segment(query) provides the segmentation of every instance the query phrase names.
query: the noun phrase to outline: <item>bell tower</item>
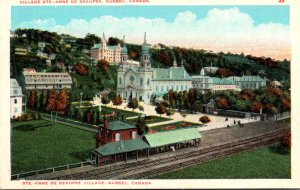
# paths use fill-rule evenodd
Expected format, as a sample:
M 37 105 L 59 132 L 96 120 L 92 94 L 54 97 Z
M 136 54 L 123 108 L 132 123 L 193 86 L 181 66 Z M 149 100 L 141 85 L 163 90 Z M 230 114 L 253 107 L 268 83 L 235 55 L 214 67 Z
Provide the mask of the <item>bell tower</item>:
M 121 52 L 121 63 L 123 63 L 127 62 L 128 57 L 126 45 L 125 38 L 125 34 L 123 37 L 123 46 Z
M 141 67 L 148 68 L 152 67 L 151 66 L 150 59 L 149 46 L 150 46 L 147 42 L 146 36 L 146 32 L 145 31 L 144 38 L 144 42 L 142 46 L 141 55 Z

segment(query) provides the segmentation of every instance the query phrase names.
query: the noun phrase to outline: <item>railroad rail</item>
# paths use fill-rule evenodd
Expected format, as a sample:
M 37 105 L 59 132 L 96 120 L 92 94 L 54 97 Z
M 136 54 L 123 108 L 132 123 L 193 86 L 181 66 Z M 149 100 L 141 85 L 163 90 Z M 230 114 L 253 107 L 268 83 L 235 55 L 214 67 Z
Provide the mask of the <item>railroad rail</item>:
M 201 147 L 196 148 L 192 148 L 188 152 L 179 152 L 171 156 L 162 158 L 152 159 L 150 158 L 138 161 L 116 165 L 112 167 L 109 166 L 87 171 L 74 174 L 66 175 L 51 178 L 49 179 L 56 180 L 66 180 L 73 179 L 71 180 L 88 179 L 145 179 L 161 174 L 176 170 L 187 167 L 204 162 L 214 159 L 248 150 L 268 145 L 273 144 L 280 141 L 282 137 L 286 132 L 290 131 L 290 129 L 279 129 L 264 134 L 239 140 L 235 140 L 228 143 L 215 145 L 208 147 Z

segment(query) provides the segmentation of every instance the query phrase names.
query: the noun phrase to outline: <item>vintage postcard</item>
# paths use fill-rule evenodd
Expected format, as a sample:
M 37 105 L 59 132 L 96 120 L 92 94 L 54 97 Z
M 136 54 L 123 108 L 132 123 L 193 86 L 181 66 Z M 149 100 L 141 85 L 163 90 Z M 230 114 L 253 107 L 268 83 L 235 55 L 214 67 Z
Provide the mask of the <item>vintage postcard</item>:
M 9 2 L 1 1 L 1 115 L 1 162 L 0 189 L 59 189 L 63 188 L 88 189 L 237 188 L 294 188 L 300 186 L 299 179 L 299 100 L 299 84 L 297 80 L 300 60 L 299 55 L 299 23 L 300 7 L 296 0 L 235 1 L 201 0 L 182 1 L 134 0 L 16 0 Z

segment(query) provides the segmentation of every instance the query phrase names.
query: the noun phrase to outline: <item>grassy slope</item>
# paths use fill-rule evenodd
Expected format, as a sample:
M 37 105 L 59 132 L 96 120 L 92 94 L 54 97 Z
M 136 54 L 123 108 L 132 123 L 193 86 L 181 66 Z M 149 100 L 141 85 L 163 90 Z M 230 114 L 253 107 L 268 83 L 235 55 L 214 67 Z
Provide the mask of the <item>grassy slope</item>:
M 290 161 L 290 152 L 288 148 L 280 145 L 273 145 L 269 147 L 265 147 L 226 157 L 211 161 L 177 171 L 155 177 L 155 178 L 160 179 L 200 179 L 215 178 L 219 179 L 226 178 L 224 179 L 237 178 L 291 178 L 290 170 L 291 166 Z
M 58 124 L 52 125 L 48 121 L 42 120 L 36 120 L 38 121 L 23 122 L 19 122 L 12 124 L 14 128 L 13 131 L 12 173 L 17 173 L 40 169 L 48 167 L 56 166 L 83 161 L 89 157 L 89 151 L 95 147 L 94 133 L 89 132 L 66 126 Z

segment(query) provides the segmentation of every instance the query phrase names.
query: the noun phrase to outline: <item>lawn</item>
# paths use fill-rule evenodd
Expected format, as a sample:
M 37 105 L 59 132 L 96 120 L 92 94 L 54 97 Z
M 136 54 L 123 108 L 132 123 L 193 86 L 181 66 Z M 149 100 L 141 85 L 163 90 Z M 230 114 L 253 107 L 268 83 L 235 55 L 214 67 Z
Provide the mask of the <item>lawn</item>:
M 155 116 L 146 116 L 146 124 L 150 124 L 155 123 L 167 121 L 171 120 L 172 119 L 166 118 Z M 135 119 L 127 119 L 126 122 L 132 124 L 134 124 L 135 125 L 137 121 L 137 118 L 133 118 Z
M 173 172 L 168 173 L 157 176 L 156 179 L 228 179 L 249 178 L 247 179 L 256 178 L 291 178 L 290 149 L 282 145 L 277 144 L 267 147 L 265 147 L 229 156 L 197 165 Z
M 178 121 L 180 122 L 177 122 L 161 125 L 156 126 L 152 127 L 149 128 L 149 129 L 157 131 L 164 131 L 169 129 L 170 130 L 185 128 L 193 127 L 201 125 L 201 124 L 194 123 L 182 121 Z
M 59 124 L 52 124 L 45 120 L 37 120 L 33 121 L 12 123 L 13 129 L 12 161 L 12 172 L 13 174 L 56 166 L 84 161 L 89 157 L 89 153 L 95 146 L 94 133 L 63 125 Z

